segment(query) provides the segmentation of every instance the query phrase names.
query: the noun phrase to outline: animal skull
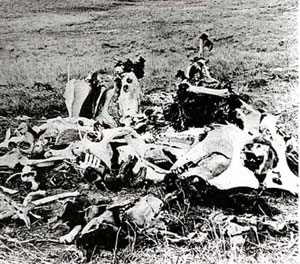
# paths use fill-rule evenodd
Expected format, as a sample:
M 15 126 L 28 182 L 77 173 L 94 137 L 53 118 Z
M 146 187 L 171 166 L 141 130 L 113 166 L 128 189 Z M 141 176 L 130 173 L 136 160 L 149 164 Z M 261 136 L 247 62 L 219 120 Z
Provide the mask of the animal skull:
M 141 87 L 137 78 L 134 72 L 126 72 L 121 74 L 121 87 L 119 99 L 119 104 L 120 112 L 123 117 L 130 116 L 132 116 L 140 112 L 140 102 L 142 98 L 143 93 Z

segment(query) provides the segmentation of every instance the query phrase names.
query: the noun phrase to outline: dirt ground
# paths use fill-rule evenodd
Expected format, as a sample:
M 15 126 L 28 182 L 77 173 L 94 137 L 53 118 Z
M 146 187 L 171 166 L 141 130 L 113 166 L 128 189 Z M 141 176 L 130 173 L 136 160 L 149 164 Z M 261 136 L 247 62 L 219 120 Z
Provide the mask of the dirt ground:
M 13 122 L 13 118 L 23 114 L 37 118 L 61 115 L 66 116 L 67 112 L 62 97 L 64 86 L 68 78 L 84 78 L 89 71 L 101 69 L 111 72 L 116 60 L 142 56 L 146 59 L 145 76 L 140 83 L 147 94 L 157 90 L 174 91 L 175 75 L 177 70 L 185 68 L 198 51 L 198 36 L 207 31 L 214 43 L 214 49 L 208 54 L 209 64 L 215 77 L 225 83 L 230 80 L 237 91 L 249 94 L 255 105 L 262 105 L 267 110 L 273 113 L 285 111 L 284 120 L 288 130 L 298 136 L 298 100 L 299 96 L 298 83 L 297 23 L 298 7 L 296 0 L 265 0 L 261 1 L 247 0 L 164 0 L 133 0 L 129 1 L 115 0 L 0 0 L 0 116 L 1 134 Z M 208 245 L 200 250 L 163 244 L 153 248 L 140 249 L 133 252 L 123 252 L 119 263 L 233 263 L 298 263 L 298 239 L 289 237 L 263 245 L 251 256 L 240 253 L 234 256 L 223 254 L 220 244 Z M 0 263 L 82 263 L 83 257 L 74 245 L 15 243 L 13 248 L 0 243 Z M 297 200 L 290 197 L 273 198 L 273 203 L 278 203 L 285 214 L 295 218 L 297 214 Z M 45 96 L 44 92 L 31 89 L 35 82 L 49 83 L 55 92 L 55 96 Z M 105 252 L 97 258 L 94 263 L 110 263 L 113 257 L 111 252 Z M 41 223 L 37 222 L 35 228 L 37 231 Z M 27 230 L 19 229 L 26 234 Z

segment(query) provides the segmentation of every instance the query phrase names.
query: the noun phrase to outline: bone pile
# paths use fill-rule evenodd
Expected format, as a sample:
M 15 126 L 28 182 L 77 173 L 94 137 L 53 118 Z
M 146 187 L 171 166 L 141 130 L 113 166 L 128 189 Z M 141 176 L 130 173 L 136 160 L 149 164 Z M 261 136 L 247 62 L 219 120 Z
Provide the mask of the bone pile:
M 99 250 L 151 244 L 160 239 L 179 244 L 194 243 L 199 246 L 220 234 L 227 238 L 232 247 L 243 245 L 248 241 L 252 244 L 261 243 L 269 234 L 286 235 L 288 229 L 296 233 L 298 228 L 296 219 L 280 219 L 280 209 L 271 206 L 264 197 L 275 189 L 297 196 L 299 186 L 298 169 L 298 154 L 292 139 L 279 122 L 280 116 L 258 111 L 244 100 L 229 84 L 223 85 L 211 75 L 204 56 L 205 49 L 211 50 L 213 46 L 207 35 L 201 34 L 199 56 L 193 59 L 185 72 L 180 70 L 177 74 L 177 88 L 174 94 L 163 92 L 144 95 L 140 80 L 144 75 L 145 58 L 140 57 L 135 63 L 130 60 L 117 62 L 112 76 L 103 71 L 92 72 L 83 80 L 70 80 L 66 85 L 64 97 L 69 116 L 44 120 L 42 124 L 34 125 L 30 121 L 22 122 L 14 129 L 9 127 L 1 145 L 0 165 L 1 169 L 0 194 L 0 223 L 21 218 L 27 228 L 35 229 L 30 225 L 34 221 L 41 221 L 53 230 L 62 224 L 68 225 L 69 231 L 58 233 L 60 243 L 75 243 L 85 250 L 87 258 Z M 198 216 L 213 207 L 227 214 L 218 214 L 214 211 L 206 212 L 207 221 L 199 220 Z M 192 225 L 184 230 L 181 225 L 180 217 Z M 215 223 L 218 227 L 218 232 L 213 234 L 208 223 Z M 52 209 L 47 214 L 42 210 L 47 207 Z M 194 214 L 189 213 L 189 207 L 193 207 Z M 22 227 L 20 220 L 16 225 Z

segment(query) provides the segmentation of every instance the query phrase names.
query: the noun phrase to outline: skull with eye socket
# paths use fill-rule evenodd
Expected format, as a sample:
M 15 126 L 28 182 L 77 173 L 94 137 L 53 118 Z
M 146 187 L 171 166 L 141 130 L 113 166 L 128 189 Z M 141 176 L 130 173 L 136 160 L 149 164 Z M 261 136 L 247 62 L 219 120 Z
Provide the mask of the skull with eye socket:
M 119 91 L 119 107 L 120 113 L 123 118 L 132 116 L 140 112 L 140 103 L 143 93 L 139 81 L 144 75 L 144 66 L 145 60 L 141 56 L 138 61 L 134 62 L 128 59 L 124 62 L 120 61 L 115 65 L 115 72 L 117 77 L 116 80 L 116 85 Z
M 265 177 L 267 172 L 277 166 L 278 161 L 278 157 L 274 149 L 269 142 L 261 138 L 255 138 L 253 141 L 245 145 L 242 151 L 241 157 L 245 167 L 254 172 L 255 176 L 257 177 L 259 181 L 263 181 Z

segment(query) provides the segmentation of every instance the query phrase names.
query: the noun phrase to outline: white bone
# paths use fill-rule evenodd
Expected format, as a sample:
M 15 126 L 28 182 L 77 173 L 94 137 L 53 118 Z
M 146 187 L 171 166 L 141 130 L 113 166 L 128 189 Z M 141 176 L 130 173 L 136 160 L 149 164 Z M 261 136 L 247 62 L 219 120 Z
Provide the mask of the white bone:
M 112 211 L 108 210 L 107 210 L 99 216 L 92 219 L 86 224 L 82 230 L 80 236 L 87 235 L 85 234 L 91 233 L 99 228 L 101 224 L 105 223 L 106 224 L 110 225 L 110 227 L 115 229 L 116 233 L 118 229 L 115 225 L 114 219 L 114 215 Z
M 71 197 L 75 197 L 80 196 L 80 193 L 77 191 L 73 191 L 75 192 L 67 192 L 54 195 L 50 196 L 40 199 L 32 201 L 31 202 L 34 206 L 38 206 L 50 203 L 56 201 L 60 199 L 63 199 Z
M 11 134 L 11 130 L 9 127 L 6 132 L 4 141 L 1 143 L 0 142 L 0 147 L 8 148 L 9 138 L 10 140 Z
M 23 205 L 25 206 L 29 206 L 28 205 L 36 195 L 37 196 L 43 195 L 42 196 L 46 195 L 46 191 L 44 190 L 40 190 L 32 192 L 31 192 L 27 194 L 23 201 Z
M 221 97 L 228 97 L 230 94 L 228 90 L 226 89 L 212 89 L 199 86 L 196 86 L 190 85 L 187 89 L 188 92 L 192 92 L 198 94 L 204 94 L 213 95 Z
M 140 102 L 142 98 L 143 93 L 140 85 L 138 80 L 136 76 L 133 72 L 129 72 L 127 73 L 123 73 L 122 75 L 120 96 L 119 97 L 119 104 L 120 112 L 123 117 L 135 115 L 135 114 L 139 113 L 140 107 Z M 132 81 L 128 82 L 129 78 Z M 128 88 L 125 87 L 127 86 Z
M 175 170 L 180 167 L 187 163 L 192 161 L 195 165 L 202 158 L 212 153 L 217 152 L 221 153 L 230 159 L 231 159 L 233 149 L 232 148 L 232 144 L 231 139 L 227 136 L 234 130 L 238 129 L 231 125 L 216 125 L 213 130 L 208 133 L 204 140 L 195 145 L 187 152 L 182 155 L 174 164 L 170 170 Z
M 278 157 L 278 163 L 276 167 L 274 169 L 267 173 L 267 177 L 264 181 L 264 185 L 268 188 L 273 188 L 282 189 L 290 192 L 295 195 L 295 194 L 299 194 L 299 179 L 297 176 L 293 174 L 289 167 L 287 163 L 285 151 L 285 144 L 284 139 L 279 135 L 274 133 L 273 137 L 272 146 L 275 150 Z M 280 180 L 280 184 L 273 180 L 274 178 L 278 178 Z
M 60 237 L 59 240 L 60 243 L 70 244 L 71 243 L 74 241 L 76 237 L 80 232 L 82 228 L 82 226 L 80 225 L 76 225 L 69 233 L 65 235 Z
M 22 156 L 19 149 L 18 148 L 9 152 L 3 156 L 0 157 L 0 167 L 5 166 L 9 168 L 15 168 L 16 166 L 20 161 L 22 157 Z
M 42 167 L 46 167 L 53 166 L 57 161 L 61 161 L 66 157 L 52 157 L 44 159 L 29 159 L 25 157 L 22 157 L 20 160 L 20 164 L 24 165 L 24 166 L 28 165 L 31 166 Z
M 187 150 L 199 143 L 199 138 L 207 132 L 207 128 L 191 128 L 188 130 L 180 132 L 176 132 L 172 131 L 173 132 L 167 132 L 159 134 L 156 138 L 156 144 L 166 146 L 168 146 L 180 149 L 185 149 Z
M 81 108 L 84 102 L 91 90 L 90 84 L 84 80 L 79 80 L 73 79 L 67 82 L 66 86 L 64 96 L 69 116 L 70 117 L 78 117 L 80 113 Z
M 237 128 L 234 129 L 232 129 L 230 133 L 227 132 L 224 136 L 232 140 L 232 145 L 233 149 L 231 162 L 228 168 L 220 175 L 210 180 L 209 179 L 209 183 L 221 189 L 228 189 L 240 187 L 246 187 L 256 189 L 259 187 L 259 183 L 253 172 L 243 166 L 240 156 L 243 148 L 246 143 L 251 140 L 250 136 L 248 134 Z

